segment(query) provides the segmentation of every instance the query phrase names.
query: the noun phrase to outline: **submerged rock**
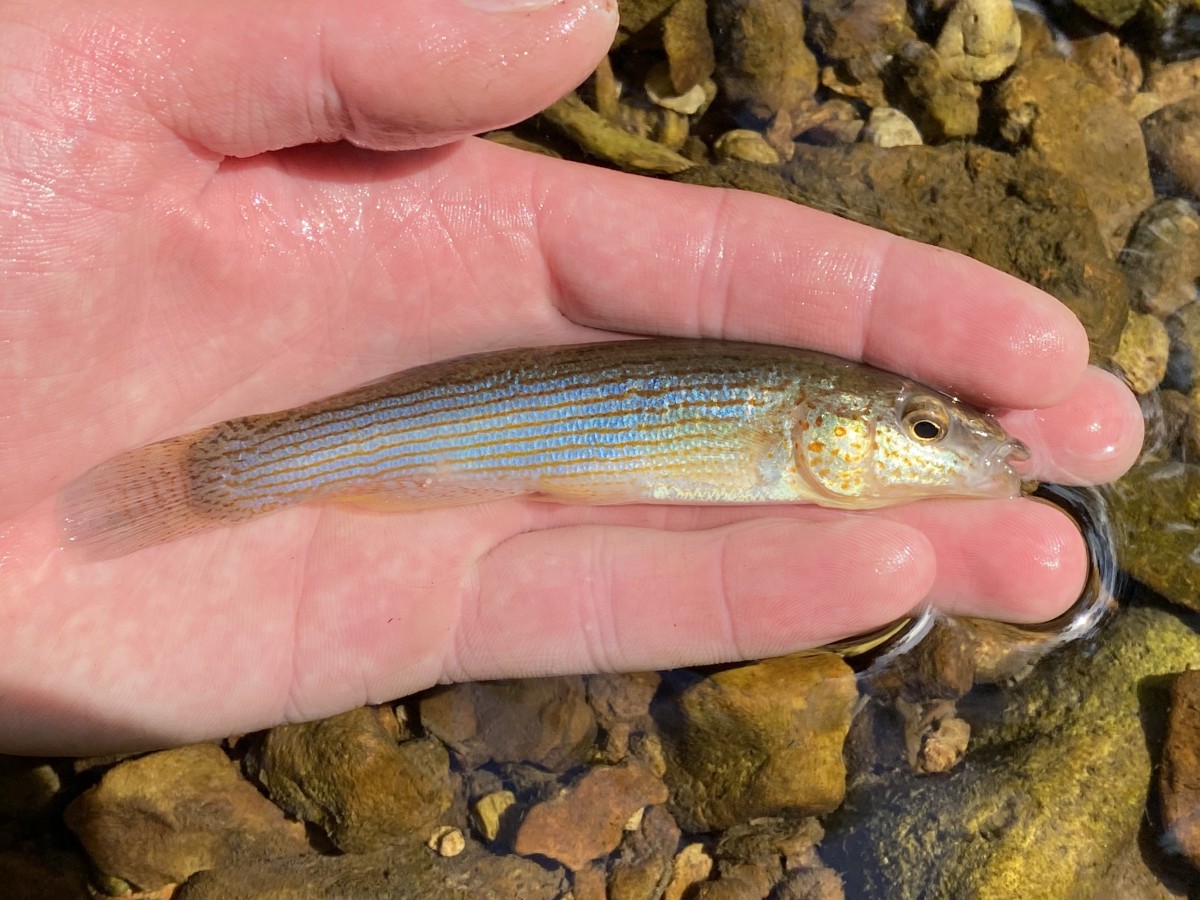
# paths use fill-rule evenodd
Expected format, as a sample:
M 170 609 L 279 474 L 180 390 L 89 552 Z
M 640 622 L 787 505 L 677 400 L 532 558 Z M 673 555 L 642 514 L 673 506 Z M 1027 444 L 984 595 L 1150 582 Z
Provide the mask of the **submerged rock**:
M 862 144 L 846 147 L 800 147 L 793 161 L 779 169 L 734 162 L 700 168 L 676 177 L 681 181 L 754 190 L 798 202 L 913 239 L 961 252 L 1032 283 L 1058 298 L 1080 318 L 1088 332 L 1095 360 L 1107 360 L 1116 348 L 1128 311 L 1128 290 L 1123 276 L 1111 259 L 1081 190 L 1029 156 L 1015 157 L 978 147 L 901 147 L 884 151 Z
M 647 809 L 636 829 L 626 831 L 610 866 L 607 881 L 607 893 L 609 900 L 641 900 L 665 892 L 673 877 L 675 853 L 681 837 L 680 830 L 664 806 L 652 806 Z
M 1190 670 L 1179 675 L 1172 684 L 1165 745 L 1159 780 L 1163 811 L 1163 822 L 1167 851 L 1184 856 L 1195 869 L 1200 870 L 1200 670 Z
M 1143 6 L 1144 0 L 1074 0 L 1075 4 L 1092 16 L 1104 23 L 1114 27 L 1120 27 L 1133 18 Z
M 825 652 L 774 659 L 717 672 L 682 689 L 678 695 L 655 706 L 669 763 L 666 778 L 671 790 L 671 810 L 684 829 L 706 832 L 764 816 L 820 814 L 835 808 L 843 797 L 845 774 L 842 749 L 858 693 L 853 672 L 840 657 Z
M 805 43 L 804 5 L 798 0 L 723 0 L 710 9 L 719 65 L 717 80 L 727 101 L 740 106 L 761 123 L 774 119 L 789 124 L 803 111 L 816 105 L 814 96 L 818 83 L 818 66 L 815 58 Z
M 887 105 L 884 76 L 895 54 L 908 42 L 916 39 L 905 0 L 881 0 L 869 3 L 847 3 L 842 0 L 812 0 L 808 3 L 807 24 L 812 44 L 821 51 L 822 58 L 831 62 L 821 73 L 822 84 L 842 95 L 863 101 L 867 106 L 875 108 Z
M 663 19 L 662 34 L 664 50 L 667 56 L 670 79 L 676 93 L 682 94 L 700 85 L 711 77 L 715 68 L 714 48 L 708 28 L 707 5 L 706 0 L 678 0 Z
M 653 730 L 653 725 L 649 711 L 651 702 L 661 680 L 657 673 L 609 674 L 593 674 L 586 679 L 587 701 L 595 716 L 596 723 L 603 737 L 602 750 L 606 761 L 616 763 L 630 754 L 630 738 Z
M 1147 744 L 1147 710 L 1162 702 L 1153 686 L 1156 676 L 1175 671 L 1200 659 L 1200 636 L 1193 626 L 1160 609 L 1134 608 L 1113 619 L 1095 639 L 1069 645 L 1015 689 L 994 701 L 1003 705 L 1003 713 L 973 723 L 976 744 L 961 767 L 934 779 L 896 772 L 886 783 L 866 772 L 848 797 L 847 806 L 829 821 L 821 855 L 845 875 L 849 895 L 914 900 L 920 897 L 1020 897 L 1032 900 L 1109 896 L 1105 872 L 1126 846 L 1135 841 L 1145 816 L 1146 787 L 1152 776 L 1156 736 Z
M 558 795 L 531 807 L 518 827 L 514 844 L 515 851 L 523 855 L 540 855 L 559 861 L 572 870 L 582 869 L 592 860 L 608 854 L 620 844 L 623 827 L 630 817 L 645 807 L 663 803 L 667 800 L 667 787 L 644 765 L 634 759 L 616 766 L 591 768 Z
M 1074 60 L 1094 83 L 1122 102 L 1127 103 L 1133 99 L 1143 83 L 1143 70 L 1137 53 L 1131 48 L 1123 44 L 1117 36 L 1107 31 L 1079 40 L 1073 43 L 1075 53 Z
M 184 881 L 198 871 L 227 866 L 237 867 L 257 858 L 297 855 L 311 852 L 301 823 L 287 821 L 281 811 L 247 782 L 222 750 L 211 744 L 196 744 L 125 761 L 110 769 L 97 785 L 76 799 L 65 811 L 66 822 L 79 839 L 94 866 L 105 879 L 115 879 L 144 890 Z
M 320 827 L 342 852 L 368 852 L 406 836 L 425 841 L 449 810 L 453 797 L 448 753 L 439 742 L 424 737 L 399 743 L 381 724 L 376 709 L 361 708 L 318 722 L 276 727 L 267 733 L 260 749 L 247 758 L 247 767 L 276 803 L 293 815 Z
M 1161 318 L 1171 315 L 1197 299 L 1200 282 L 1200 214 L 1186 201 L 1174 199 L 1160 201 L 1149 208 L 1137 222 L 1120 261 L 1134 292 L 1134 299 L 1140 308 Z
M 1173 461 L 1141 463 L 1107 489 L 1111 513 L 1119 529 L 1118 549 L 1121 568 L 1160 594 L 1178 604 L 1200 611 L 1200 466 Z
M 620 28 L 623 32 L 632 33 L 638 33 L 669 10 L 678 0 L 623 0 L 619 3 L 620 21 Z
M 1145 91 L 1157 97 L 1160 102 L 1158 108 L 1192 97 L 1200 96 L 1200 57 L 1157 66 L 1150 70 L 1145 80 Z
M 816 819 L 765 818 L 731 828 L 720 838 L 714 850 L 719 876 L 701 887 L 697 893 L 698 900 L 736 900 L 743 897 L 769 897 L 773 900 L 840 900 L 844 897 L 841 880 L 836 873 L 825 867 L 817 854 L 816 847 L 824 832 Z
M 1062 59 L 1038 58 L 1026 62 L 1002 82 L 996 96 L 1003 118 L 999 131 L 1006 140 L 1084 190 L 1085 198 L 1100 225 L 1101 232 L 1113 256 L 1121 249 L 1135 220 L 1155 200 L 1141 129 L 1126 105 L 1092 82 L 1077 65 Z
M 567 893 L 565 873 L 516 856 L 497 857 L 470 841 L 461 853 L 448 859 L 415 842 L 398 841 L 371 853 L 268 859 L 251 864 L 199 873 L 182 886 L 173 900 L 230 900 L 234 898 L 273 898 L 277 900 L 327 900 L 331 898 L 354 898 L 358 900 L 503 900 L 556 900 Z
M 419 700 L 419 715 L 422 726 L 452 749 L 465 768 L 473 768 L 486 762 L 529 763 L 550 771 L 563 771 L 583 761 L 593 746 L 597 732 L 596 718 L 588 704 L 584 680 L 576 675 L 557 678 L 529 679 L 453 685 L 428 692 Z
M 1179 101 L 1165 107 L 1142 121 L 1147 145 L 1154 158 L 1168 170 L 1180 187 L 1195 199 L 1200 201 L 1200 96 Z
M 1131 313 L 1112 361 L 1119 368 L 1131 390 L 1137 394 L 1145 394 L 1157 388 L 1166 374 L 1170 341 L 1166 327 L 1160 319 L 1152 315 L 1141 313 Z
M 889 107 L 883 107 L 872 110 L 862 134 L 863 141 L 881 148 L 889 148 L 901 146 L 915 146 L 923 143 L 920 132 L 910 118 L 899 110 Z
M 771 165 L 778 164 L 781 160 L 779 153 L 767 141 L 760 132 L 747 129 L 734 129 L 721 134 L 713 143 L 713 150 L 719 160 L 734 160 Z
M 952 139 L 973 137 L 978 129 L 980 88 L 976 84 L 958 78 L 938 53 L 922 42 L 913 40 L 905 44 L 896 57 L 896 65 L 902 89 L 897 91 L 897 106 L 912 119 L 927 142 L 941 142 Z
M 694 843 L 686 846 L 676 855 L 672 863 L 671 877 L 663 893 L 663 900 L 681 900 L 685 897 L 693 897 L 692 889 L 706 880 L 712 871 L 713 861 L 702 843 Z
M 935 49 L 949 71 L 957 78 L 977 82 L 988 82 L 998 78 L 1015 63 L 1020 51 L 1022 32 L 1011 0 L 958 0 L 952 7 L 938 38 Z

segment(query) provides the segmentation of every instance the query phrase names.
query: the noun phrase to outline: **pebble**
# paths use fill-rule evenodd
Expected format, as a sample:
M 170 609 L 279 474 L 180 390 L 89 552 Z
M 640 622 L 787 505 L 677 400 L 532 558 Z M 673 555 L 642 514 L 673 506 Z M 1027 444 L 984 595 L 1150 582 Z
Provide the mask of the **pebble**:
M 462 853 L 466 846 L 465 837 L 459 828 L 448 825 L 442 825 L 435 830 L 427 842 L 427 846 L 443 858 L 449 858 L 457 856 Z
M 721 160 L 737 160 L 765 164 L 778 164 L 781 160 L 780 154 L 770 145 L 760 132 L 747 129 L 734 129 L 721 134 L 714 143 L 713 148 L 715 155 Z
M 976 84 L 955 77 L 938 54 L 924 43 L 914 40 L 904 45 L 897 55 L 897 68 L 903 83 L 903 89 L 897 105 L 912 118 L 928 142 L 933 143 L 974 136 L 978 128 L 980 88 Z
M 514 844 L 515 851 L 523 855 L 542 855 L 561 862 L 571 870 L 581 870 L 591 861 L 609 853 L 619 845 L 625 824 L 633 813 L 641 807 L 667 802 L 667 788 L 642 763 L 630 760 L 617 766 L 602 766 L 589 769 L 578 780 L 554 797 L 530 807 L 518 828 Z
M 715 84 L 708 82 L 711 87 L 707 89 L 704 83 L 696 84 L 682 93 L 677 92 L 672 83 L 668 66 L 664 63 L 652 68 L 647 76 L 643 87 L 648 98 L 658 106 L 687 116 L 697 114 L 715 95 Z
M 959 79 L 979 83 L 995 80 L 1014 64 L 1020 51 L 1022 34 L 1021 27 L 1011 0 L 958 0 L 948 15 L 935 47 L 947 70 Z
M 1143 83 L 1143 70 L 1137 54 L 1129 47 L 1123 44 L 1117 36 L 1108 31 L 1073 42 L 1075 62 L 1085 71 L 1092 81 L 1112 95 L 1124 102 L 1131 102 Z
M 921 135 L 913 121 L 900 110 L 890 107 L 881 107 L 872 110 L 861 136 L 863 141 L 882 148 L 919 145 L 923 143 Z
M 690 889 L 708 879 L 715 863 L 702 843 L 692 843 L 681 849 L 672 862 L 672 870 L 670 879 L 663 893 L 663 900 L 681 900 Z
M 517 802 L 513 792 L 506 790 L 500 790 L 486 795 L 479 799 L 472 808 L 472 822 L 480 836 L 487 842 L 495 841 L 501 832 L 505 813 Z

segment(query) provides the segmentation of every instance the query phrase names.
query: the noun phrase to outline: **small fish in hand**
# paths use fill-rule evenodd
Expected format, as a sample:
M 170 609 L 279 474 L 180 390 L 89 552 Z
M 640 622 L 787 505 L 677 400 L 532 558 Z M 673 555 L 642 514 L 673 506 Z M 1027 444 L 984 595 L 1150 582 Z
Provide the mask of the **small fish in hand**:
M 66 486 L 60 498 L 66 542 L 102 559 L 311 501 L 355 501 L 392 509 L 418 509 L 528 496 L 565 503 L 612 504 L 641 503 L 727 504 L 810 503 L 845 509 L 875 508 L 935 496 L 1016 497 L 1021 483 L 1009 462 L 1028 459 L 1028 451 L 985 413 L 904 377 L 818 352 L 759 344 L 709 340 L 649 339 L 490 352 L 424 365 L 292 410 L 242 417 L 124 453 L 97 466 Z

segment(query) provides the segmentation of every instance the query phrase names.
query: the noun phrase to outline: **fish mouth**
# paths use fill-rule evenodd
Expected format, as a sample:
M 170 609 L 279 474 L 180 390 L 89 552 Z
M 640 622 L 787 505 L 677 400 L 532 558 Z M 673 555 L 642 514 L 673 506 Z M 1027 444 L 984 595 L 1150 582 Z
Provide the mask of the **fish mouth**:
M 997 444 L 983 456 L 975 478 L 971 478 L 969 485 L 973 493 L 983 496 L 1007 495 L 1013 497 L 1018 496 L 1020 492 L 1021 477 L 1013 467 L 1014 462 L 1018 464 L 1028 461 L 1031 457 L 1029 449 L 1019 440 L 1007 438 Z
M 996 449 L 993 456 L 1006 463 L 1020 463 L 1030 461 L 1031 453 L 1025 444 L 1017 439 L 1009 438 Z

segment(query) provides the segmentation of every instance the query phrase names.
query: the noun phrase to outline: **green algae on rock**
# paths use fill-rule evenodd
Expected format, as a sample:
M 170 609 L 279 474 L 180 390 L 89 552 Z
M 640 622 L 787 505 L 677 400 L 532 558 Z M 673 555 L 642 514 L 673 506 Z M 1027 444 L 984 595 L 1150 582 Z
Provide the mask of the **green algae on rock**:
M 885 781 L 865 772 L 851 789 L 846 805 L 827 825 L 829 836 L 821 848 L 825 859 L 845 874 L 849 895 L 914 900 L 919 897 L 967 897 L 983 899 L 1064 900 L 1103 896 L 1107 867 L 1136 836 L 1145 814 L 1145 797 L 1153 766 L 1152 750 L 1147 744 L 1147 709 L 1161 704 L 1153 686 L 1156 677 L 1192 665 L 1200 658 L 1200 632 L 1176 616 L 1155 608 L 1132 608 L 1115 618 L 1095 640 L 1071 644 L 998 701 L 1004 705 L 1001 716 L 975 723 L 975 745 L 964 766 L 935 780 L 898 771 Z M 1156 754 L 1159 737 L 1152 726 L 1149 734 Z
M 1144 0 L 1074 0 L 1075 4 L 1092 16 L 1108 25 L 1115 27 L 1120 27 L 1137 15 L 1143 6 Z
M 1121 529 L 1118 551 L 1121 568 L 1161 595 L 1177 604 L 1200 611 L 1200 466 L 1174 461 L 1153 461 L 1139 464 L 1107 489 L 1112 516 Z

